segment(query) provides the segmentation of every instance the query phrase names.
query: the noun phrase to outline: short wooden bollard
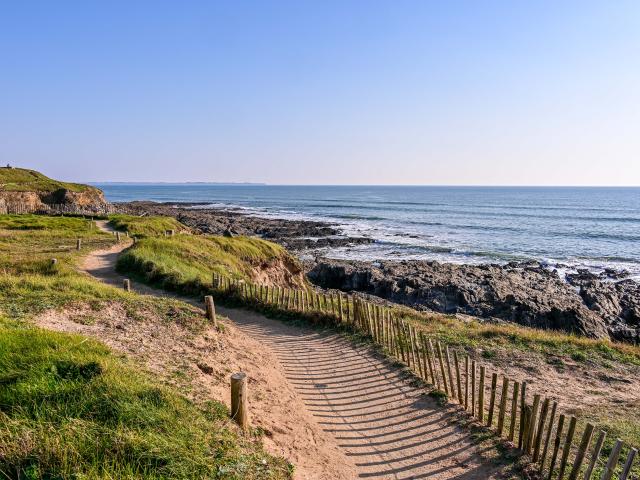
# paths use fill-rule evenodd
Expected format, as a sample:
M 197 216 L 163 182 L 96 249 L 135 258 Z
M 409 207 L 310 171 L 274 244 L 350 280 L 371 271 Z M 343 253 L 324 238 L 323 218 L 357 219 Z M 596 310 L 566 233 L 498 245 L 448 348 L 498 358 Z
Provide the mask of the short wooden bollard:
M 77 240 L 76 247 L 77 250 L 80 250 L 82 245 L 82 241 L 79 237 Z
M 51 261 L 51 265 L 53 266 L 57 265 L 58 261 L 56 258 L 52 258 Z
M 116 241 L 119 242 L 120 242 L 120 232 L 117 231 L 115 232 L 116 236 Z
M 243 430 L 247 430 L 249 425 L 247 399 L 247 378 L 245 373 L 240 372 L 232 375 L 231 378 L 231 417 Z
M 213 325 L 217 327 L 217 321 L 215 312 L 215 308 L 214 304 L 213 297 L 209 295 L 210 296 L 205 296 L 205 305 L 206 315 L 207 319 L 213 323 Z
M 130 280 L 128 279 L 124 279 L 123 282 L 123 287 L 125 291 L 130 292 L 131 290 Z

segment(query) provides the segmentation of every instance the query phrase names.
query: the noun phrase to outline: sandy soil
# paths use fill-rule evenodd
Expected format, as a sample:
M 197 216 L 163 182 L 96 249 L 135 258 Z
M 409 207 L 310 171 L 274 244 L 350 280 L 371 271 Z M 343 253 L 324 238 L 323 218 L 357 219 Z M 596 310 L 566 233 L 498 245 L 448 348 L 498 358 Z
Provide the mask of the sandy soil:
M 255 313 L 237 309 L 217 309 L 223 315 L 224 333 L 209 330 L 195 334 L 175 324 L 160 324 L 151 320 L 130 320 L 114 306 L 100 314 L 94 324 L 82 324 L 82 312 L 49 312 L 40 319 L 40 324 L 53 329 L 76 332 L 96 337 L 118 350 L 124 352 L 178 385 L 191 386 L 189 395 L 220 398 L 229 403 L 228 378 L 233 371 L 246 371 L 249 377 L 252 423 L 266 430 L 265 446 L 271 452 L 285 456 L 296 465 L 296 479 L 317 479 L 370 478 L 377 479 L 477 479 L 502 478 L 503 472 L 484 456 L 494 452 L 483 452 L 473 443 L 466 432 L 452 422 L 456 415 L 452 408 L 439 406 L 400 369 L 366 347 L 359 347 L 339 335 L 286 324 Z M 94 252 L 84 259 L 83 270 L 108 283 L 121 286 L 122 278 L 113 269 L 118 253 L 129 245 L 124 242 L 108 250 Z M 140 293 L 167 297 L 163 292 L 135 283 L 132 288 Z
M 532 398 L 534 393 L 557 401 L 562 412 L 573 415 L 613 412 L 619 415 L 628 410 L 637 413 L 640 408 L 640 382 L 636 381 L 640 376 L 640 367 L 633 365 L 612 364 L 610 368 L 591 363 L 571 360 L 563 357 L 558 365 L 554 365 L 551 358 L 546 358 L 542 355 L 528 352 L 519 352 L 511 351 L 508 360 L 491 359 L 491 371 L 504 375 L 515 381 L 521 382 L 527 381 L 528 397 Z M 485 364 L 490 363 L 483 359 L 477 359 Z

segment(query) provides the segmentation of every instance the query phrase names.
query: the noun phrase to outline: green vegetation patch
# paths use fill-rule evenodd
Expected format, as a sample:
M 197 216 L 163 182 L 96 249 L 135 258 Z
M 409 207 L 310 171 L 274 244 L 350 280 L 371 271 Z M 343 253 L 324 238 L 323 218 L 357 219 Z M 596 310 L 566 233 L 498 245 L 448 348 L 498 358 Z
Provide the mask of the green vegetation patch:
M 146 282 L 154 284 L 166 289 L 189 294 L 200 294 L 203 290 L 210 289 L 213 273 L 238 279 L 250 280 L 252 272 L 262 265 L 280 259 L 290 266 L 297 266 L 296 262 L 281 246 L 260 239 L 247 237 L 235 237 L 231 238 L 188 235 L 177 235 L 173 237 L 154 237 L 144 238 L 121 256 L 118 261 L 118 271 L 133 273 Z
M 129 215 L 119 214 L 109 216 L 109 224 L 116 230 L 127 232 L 132 236 L 140 237 L 157 236 L 164 235 L 165 231 L 174 230 L 176 233 L 181 232 L 188 232 L 189 229 L 172 217 L 152 216 L 148 216 L 142 217 Z
M 269 456 L 253 440 L 241 438 L 227 419 L 226 406 L 217 402 L 196 405 L 170 390 L 154 382 L 145 374 L 110 353 L 105 346 L 83 337 L 18 326 L 5 320 L 0 325 L 0 471 L 3 477 L 14 479 L 68 478 L 207 479 L 282 479 L 291 477 L 291 468 L 284 460 Z
M 640 347 L 623 343 L 591 339 L 558 331 L 535 329 L 513 324 L 495 324 L 476 320 L 464 321 L 446 315 L 421 313 L 400 308 L 399 312 L 406 320 L 416 323 L 426 333 L 433 335 L 448 344 L 476 350 L 483 349 L 483 358 L 500 359 L 502 355 L 507 358 L 510 351 L 534 352 L 550 358 L 561 356 L 581 362 L 591 362 L 605 367 L 610 361 L 640 366 Z
M 74 192 L 83 192 L 91 190 L 97 190 L 96 188 L 86 185 L 58 181 L 50 178 L 36 171 L 27 169 L 0 167 L 0 191 L 24 191 L 47 192 L 53 192 L 62 189 Z

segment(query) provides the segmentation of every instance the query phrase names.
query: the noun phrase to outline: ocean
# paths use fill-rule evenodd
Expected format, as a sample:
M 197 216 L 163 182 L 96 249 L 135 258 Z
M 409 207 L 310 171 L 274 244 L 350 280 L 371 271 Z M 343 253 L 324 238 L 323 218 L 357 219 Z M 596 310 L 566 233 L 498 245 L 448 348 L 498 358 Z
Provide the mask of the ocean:
M 608 268 L 629 270 L 635 279 L 640 279 L 640 188 L 558 187 L 470 187 L 428 186 L 292 186 L 181 184 L 96 184 L 110 201 L 152 200 L 162 202 L 200 202 L 261 217 L 320 220 L 336 224 L 348 235 L 371 237 L 377 241 L 372 244 L 332 249 L 321 253 L 334 258 L 351 259 L 425 259 L 459 263 L 505 263 L 510 261 L 537 260 L 549 265 L 563 264 L 560 270 L 589 269 L 596 272 Z

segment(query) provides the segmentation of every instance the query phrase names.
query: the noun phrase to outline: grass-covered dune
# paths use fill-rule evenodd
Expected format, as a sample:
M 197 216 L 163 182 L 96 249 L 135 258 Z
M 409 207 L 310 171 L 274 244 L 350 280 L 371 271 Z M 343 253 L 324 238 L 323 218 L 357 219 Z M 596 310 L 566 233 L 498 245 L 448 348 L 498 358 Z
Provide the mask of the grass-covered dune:
M 132 236 L 139 237 L 160 236 L 164 235 L 167 231 L 172 230 L 176 232 L 188 232 L 191 230 L 172 217 L 150 216 L 143 217 L 121 214 L 117 214 L 109 216 L 109 224 L 115 229 L 119 231 L 127 232 Z
M 300 265 L 281 246 L 261 239 L 249 237 L 235 237 L 231 238 L 200 235 L 179 234 L 171 237 L 159 236 L 146 236 L 120 256 L 117 267 L 120 272 L 132 274 L 149 283 L 174 291 L 190 294 L 199 294 L 210 289 L 213 273 L 235 279 L 287 286 L 303 286 L 304 279 Z M 131 231 L 148 232 L 148 227 L 143 227 L 133 223 L 118 221 L 117 226 L 125 224 L 134 225 Z M 152 224 L 159 220 L 151 218 Z
M 87 251 L 111 246 L 115 240 L 112 235 L 97 230 L 91 221 L 80 218 L 0 215 L 0 479 L 165 479 L 286 479 L 291 477 L 291 466 L 283 459 L 267 455 L 254 437 L 243 437 L 228 419 L 225 405 L 213 399 L 204 403 L 193 402 L 155 376 L 151 377 L 140 368 L 96 341 L 74 335 L 51 332 L 34 326 L 32 320 L 45 311 L 68 309 L 84 309 L 96 315 L 109 306 L 118 305 L 132 321 L 147 320 L 182 323 L 195 331 L 203 326 L 204 319 L 200 312 L 183 302 L 142 296 L 105 285 L 77 271 L 77 264 Z M 76 238 L 82 238 L 82 250 L 76 250 Z
M 61 189 L 73 192 L 84 192 L 92 190 L 99 190 L 87 185 L 65 182 L 52 179 L 37 171 L 26 169 L 0 167 L 0 191 L 16 191 L 53 192 Z

